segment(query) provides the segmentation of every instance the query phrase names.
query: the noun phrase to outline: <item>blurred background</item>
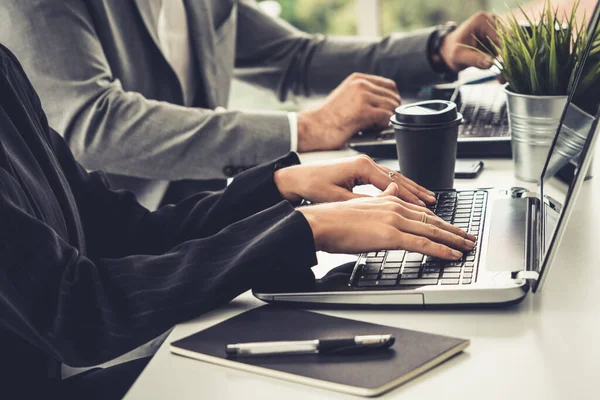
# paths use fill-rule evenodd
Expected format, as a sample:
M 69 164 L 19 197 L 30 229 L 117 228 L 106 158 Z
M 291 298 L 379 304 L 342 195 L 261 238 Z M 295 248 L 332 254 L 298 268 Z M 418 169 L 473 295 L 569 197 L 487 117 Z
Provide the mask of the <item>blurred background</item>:
M 357 35 L 361 29 L 366 34 L 380 34 L 384 35 L 394 32 L 402 32 L 440 24 L 450 20 L 462 22 L 478 10 L 491 10 L 495 8 L 504 9 L 505 0 L 383 0 L 376 1 L 370 0 L 364 1 L 354 0 L 268 0 L 264 6 L 269 7 L 268 3 L 279 3 L 281 12 L 279 16 L 298 28 L 307 32 L 340 35 Z M 368 16 L 377 15 L 378 32 L 371 25 L 373 21 L 367 21 Z
M 438 25 L 449 21 L 462 22 L 479 10 L 484 10 L 501 14 L 521 3 L 526 11 L 543 7 L 546 0 L 419 0 L 259 0 L 259 6 L 268 14 L 279 17 L 301 30 L 305 32 L 347 36 L 380 36 L 395 32 L 404 32 L 426 27 Z M 239 81 L 233 81 L 229 107 L 233 109 L 256 109 L 295 110 L 308 104 L 301 98 L 292 98 L 281 104 L 273 94 Z M 552 0 L 552 4 L 568 10 L 575 0 Z M 581 0 L 580 10 L 582 14 L 587 9 L 593 9 L 596 0 Z

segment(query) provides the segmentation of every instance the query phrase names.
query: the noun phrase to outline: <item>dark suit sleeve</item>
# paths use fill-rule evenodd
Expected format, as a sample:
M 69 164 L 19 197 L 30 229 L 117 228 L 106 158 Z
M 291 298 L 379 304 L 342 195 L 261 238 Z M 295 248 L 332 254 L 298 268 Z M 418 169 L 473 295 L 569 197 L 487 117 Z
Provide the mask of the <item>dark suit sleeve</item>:
M 3 288 L 0 303 L 3 325 L 62 362 L 74 366 L 85 366 L 104 362 L 143 344 L 176 324 L 225 303 L 254 286 L 261 285 L 272 276 L 303 277 L 312 265 L 316 264 L 314 243 L 309 225 L 299 212 L 284 202 L 232 224 L 212 235 L 184 242 L 159 255 L 138 254 L 120 258 L 90 258 L 82 254 L 42 222 L 34 218 L 15 205 L 2 189 L 0 193 L 0 216 L 3 226 L 0 232 L 0 284 Z M 118 232 L 116 228 L 107 235 Z
M 236 58 L 236 76 L 242 80 L 276 90 L 281 100 L 285 100 L 290 93 L 297 95 L 327 94 L 340 84 L 342 80 L 354 72 L 369 73 L 387 77 L 396 81 L 400 91 L 413 90 L 424 85 L 436 82 L 442 78 L 433 71 L 427 55 L 427 42 L 434 29 L 426 29 L 403 34 L 393 34 L 383 38 L 369 38 L 357 37 L 347 38 L 308 34 L 295 29 L 283 20 L 270 17 L 261 11 L 254 0 L 239 0 Z
M 107 188 L 102 174 L 97 172 L 89 174 L 75 161 L 67 146 L 57 133 L 51 132 L 52 141 L 63 170 L 67 176 L 79 207 L 79 211 L 83 222 L 90 255 L 101 257 L 120 257 L 138 253 L 149 254 L 159 254 L 182 242 L 189 240 L 211 236 L 231 224 L 275 205 L 283 200 L 273 180 L 273 174 L 276 169 L 300 163 L 296 153 L 291 153 L 272 162 L 247 170 L 236 177 L 225 191 L 199 193 L 188 198 L 176 205 L 165 206 L 154 212 L 150 212 L 137 203 L 132 193 L 125 191 L 112 191 Z
M 98 174 L 89 175 L 75 162 L 67 148 L 53 132 L 49 132 L 55 152 L 75 197 L 83 223 L 88 252 L 77 248 L 15 200 L 20 186 L 4 171 L 0 169 L 0 261 L 0 320 L 3 325 L 56 359 L 73 366 L 93 365 L 109 360 L 150 340 L 174 325 L 227 302 L 247 290 L 273 281 L 274 277 L 285 277 L 290 280 L 310 280 L 310 267 L 316 264 L 314 241 L 310 227 L 302 215 L 280 197 L 273 182 L 273 169 L 296 160 L 293 155 L 243 173 L 222 193 L 198 195 L 181 204 L 150 213 L 139 205 L 130 193 L 108 191 Z
M 0 63 L 7 63 L 9 81 L 2 80 L 3 95 L 9 100 L 3 103 L 16 106 L 5 109 L 21 122 L 15 125 L 27 145 L 8 147 L 11 157 L 3 160 L 0 172 L 0 325 L 57 360 L 73 366 L 94 365 L 113 358 L 144 343 L 178 323 L 225 303 L 246 290 L 273 281 L 273 277 L 285 277 L 291 280 L 310 278 L 310 267 L 316 263 L 314 241 L 310 227 L 304 217 L 279 195 L 273 181 L 273 169 L 298 160 L 292 155 L 242 174 L 225 193 L 199 195 L 178 206 L 151 213 L 140 206 L 129 193 L 109 191 L 98 174 L 90 175 L 74 161 L 73 156 L 59 137 L 49 129 L 36 95 L 13 56 L 13 66 L 1 56 Z M 47 194 L 47 207 L 40 207 L 45 198 L 36 191 L 34 196 L 26 183 L 36 178 L 52 187 Z M 33 172 L 31 152 L 47 169 L 41 175 L 24 180 L 21 171 Z M 11 127 L 11 119 L 4 118 L 1 123 Z M 17 162 L 24 168 L 14 169 Z

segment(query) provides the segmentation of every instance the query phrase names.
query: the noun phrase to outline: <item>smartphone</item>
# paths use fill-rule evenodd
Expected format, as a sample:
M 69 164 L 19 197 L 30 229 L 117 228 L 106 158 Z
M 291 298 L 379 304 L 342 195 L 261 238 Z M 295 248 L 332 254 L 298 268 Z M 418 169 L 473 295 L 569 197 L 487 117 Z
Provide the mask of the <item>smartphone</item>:
M 472 160 L 456 160 L 455 168 L 455 172 L 454 174 L 455 178 L 471 179 L 478 176 L 482 170 L 484 165 L 482 161 Z

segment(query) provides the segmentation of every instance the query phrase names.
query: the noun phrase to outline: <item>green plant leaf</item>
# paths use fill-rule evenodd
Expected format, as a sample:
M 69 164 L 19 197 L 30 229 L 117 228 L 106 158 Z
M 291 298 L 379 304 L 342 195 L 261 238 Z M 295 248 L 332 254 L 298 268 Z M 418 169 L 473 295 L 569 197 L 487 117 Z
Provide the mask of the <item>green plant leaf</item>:
M 493 27 L 499 39 L 500 45 L 490 41 L 488 46 L 477 39 L 477 47 L 471 48 L 492 57 L 501 70 L 512 91 L 523 94 L 544 95 L 565 95 L 572 84 L 574 72 L 588 43 L 585 18 L 580 26 L 576 17 L 579 0 L 575 2 L 570 14 L 564 13 L 564 21 L 557 9 L 552 9 L 551 0 L 546 0 L 543 9 L 537 16 L 528 15 L 519 5 L 519 9 L 530 29 L 524 29 L 514 13 L 510 12 L 505 19 L 501 20 Z M 581 82 L 593 82 L 600 77 L 596 68 L 586 68 L 586 73 Z M 592 55 L 600 57 L 600 31 L 593 39 Z

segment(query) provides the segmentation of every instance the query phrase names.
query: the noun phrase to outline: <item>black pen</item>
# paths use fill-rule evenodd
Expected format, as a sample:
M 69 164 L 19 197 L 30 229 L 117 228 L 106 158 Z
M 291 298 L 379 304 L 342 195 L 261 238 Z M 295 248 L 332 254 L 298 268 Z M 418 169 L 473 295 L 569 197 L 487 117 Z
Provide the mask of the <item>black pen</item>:
M 335 338 L 326 338 L 310 340 L 294 341 L 282 341 L 227 344 L 226 351 L 227 356 L 244 356 L 267 355 L 294 354 L 348 354 L 379 349 L 387 348 L 393 345 L 395 340 L 391 334 L 384 335 L 362 335 L 349 337 Z
M 498 78 L 498 74 L 496 73 L 491 73 L 486 75 L 469 79 L 462 81 L 459 83 L 461 86 L 468 85 L 472 85 L 479 84 L 494 80 Z

